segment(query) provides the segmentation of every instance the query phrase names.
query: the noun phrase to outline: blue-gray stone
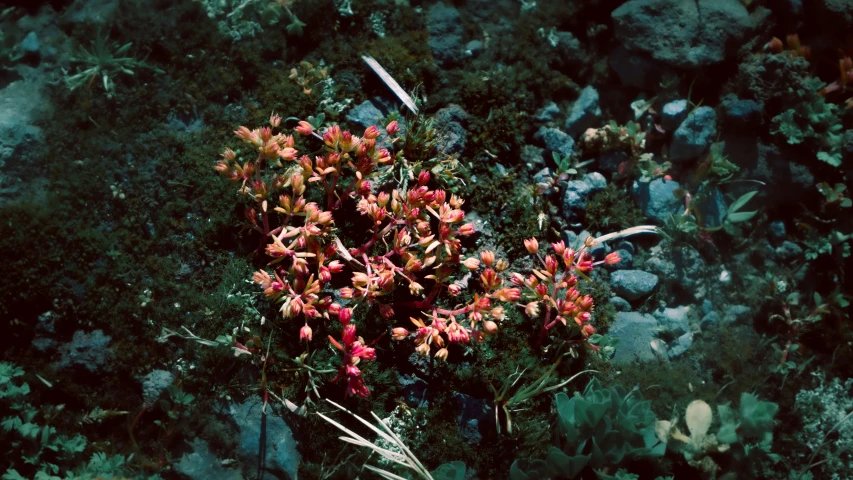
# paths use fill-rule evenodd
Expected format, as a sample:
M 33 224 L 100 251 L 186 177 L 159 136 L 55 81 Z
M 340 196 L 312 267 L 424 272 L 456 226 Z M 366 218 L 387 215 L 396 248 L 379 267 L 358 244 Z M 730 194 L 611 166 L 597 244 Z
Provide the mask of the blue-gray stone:
M 650 345 L 655 338 L 655 333 L 658 323 L 651 315 L 634 312 L 618 312 L 607 334 L 619 341 L 612 359 L 613 364 L 629 364 L 635 361 L 646 362 L 654 361 L 656 356 Z
M 587 251 L 592 255 L 595 260 L 599 261 L 603 259 L 606 254 L 606 246 L 601 243 L 597 242 L 590 246 Z M 592 235 L 588 230 L 583 230 L 578 235 L 576 241 L 573 245 L 574 249 L 578 250 L 585 244 L 586 238 L 592 236 Z M 595 237 L 593 236 L 593 240 Z
M 20 44 L 21 49 L 25 52 L 30 53 L 37 53 L 40 48 L 40 43 L 37 35 L 34 31 L 30 31 L 25 37 Z
M 531 145 L 525 145 L 521 147 L 520 156 L 520 161 L 530 170 L 536 171 L 545 166 L 545 161 L 543 155 L 544 150 L 543 148 Z
M 675 131 L 681 123 L 686 117 L 688 113 L 688 101 L 684 99 L 669 101 L 662 107 L 661 114 L 661 125 L 666 131 Z
M 740 99 L 733 94 L 728 94 L 721 99 L 720 105 L 723 113 L 723 122 L 727 126 L 743 130 L 753 129 L 758 127 L 762 124 L 763 105 L 755 100 L 747 99 Z
M 789 241 L 784 241 L 776 250 L 776 255 L 778 259 L 784 262 L 790 262 L 799 259 L 803 255 L 803 250 L 800 246 L 793 242 Z
M 566 131 L 570 136 L 575 137 L 579 135 L 589 128 L 594 127 L 598 127 L 602 119 L 602 112 L 599 105 L 599 95 L 596 89 L 591 86 L 587 86 L 582 91 L 579 97 L 573 105 L 565 125 Z
M 668 65 L 683 68 L 693 68 L 707 66 L 723 61 L 733 45 L 739 44 L 754 27 L 747 9 L 737 0 L 630 0 L 611 12 L 615 35 L 624 47 L 630 50 L 643 52 Z
M 672 160 L 687 160 L 696 158 L 706 152 L 711 144 L 717 137 L 716 118 L 716 113 L 713 108 L 705 106 L 694 109 L 674 132 L 672 142 L 669 153 Z
M 59 370 L 72 366 L 78 366 L 84 368 L 93 374 L 101 369 L 109 369 L 109 360 L 113 357 L 109 345 L 112 337 L 104 335 L 101 329 L 87 333 L 81 330 L 76 331 L 73 336 L 72 341 L 59 347 L 61 358 L 54 366 Z
M 681 356 L 692 346 L 693 342 L 693 332 L 687 332 L 680 336 L 673 342 L 669 345 L 668 352 L 669 358 L 673 359 Z
M 429 406 L 428 391 L 428 385 L 426 381 L 414 375 L 407 375 L 399 374 L 398 377 L 399 382 L 403 388 L 404 400 L 408 406 L 416 408 L 424 408 Z
M 465 58 L 462 40 L 464 32 L 460 14 L 456 8 L 442 3 L 437 3 L 428 10 L 426 22 L 429 35 L 428 44 L 436 61 L 440 65 L 450 65 L 459 63 Z
M 262 478 L 266 480 L 272 480 L 285 479 L 296 480 L 299 464 L 301 458 L 291 431 L 280 415 L 269 413 L 264 416 L 262 412 L 263 405 L 258 399 L 251 399 L 241 404 L 231 404 L 230 412 L 240 431 L 238 453 L 241 463 L 251 469 L 254 477 L 254 469 L 259 463 L 259 456 L 263 455 L 261 464 L 265 466 Z M 261 451 L 261 439 L 263 439 L 265 448 Z
M 197 438 L 188 443 L 194 450 L 190 453 L 185 453 L 180 460 L 174 464 L 175 470 L 193 480 L 241 480 L 244 478 L 238 469 L 227 469 L 222 466 L 222 462 L 211 452 L 206 441 Z
M 745 323 L 752 319 L 753 313 L 752 309 L 750 307 L 743 305 L 729 305 L 725 310 L 723 322 L 727 324 L 738 323 Z
M 699 192 L 699 198 L 702 200 L 698 203 L 697 210 L 703 226 L 713 228 L 722 226 L 727 214 L 727 203 L 721 191 L 715 186 L 704 188 L 700 187 Z
M 701 310 L 703 315 L 706 315 L 711 312 L 714 311 L 714 307 L 713 303 L 708 299 L 706 299 L 702 301 Z
M 609 299 L 609 303 L 613 305 L 617 312 L 630 312 L 632 308 L 629 302 L 623 298 L 618 296 L 614 296 Z
M 564 156 L 572 155 L 575 143 L 573 138 L 566 133 L 559 129 L 546 127 L 542 126 L 533 137 L 543 142 L 547 149 L 558 153 Z
M 717 324 L 720 320 L 720 315 L 715 311 L 710 311 L 704 315 L 700 321 L 700 326 L 704 328 L 704 327 L 713 326 Z
M 379 126 L 384 116 L 382 112 L 372 100 L 366 100 L 357 106 L 351 109 L 347 114 L 346 118 L 348 122 L 355 124 L 365 129 L 373 125 Z
M 637 182 L 634 186 L 633 193 L 638 206 L 643 212 L 648 217 L 653 221 L 660 224 L 664 223 L 669 220 L 672 215 L 680 214 L 683 208 L 683 204 L 681 199 L 676 198 L 673 192 L 680 187 L 679 183 L 672 180 L 666 180 L 662 178 L 657 178 L 649 182 Z
M 490 417 L 488 404 L 485 400 L 475 398 L 458 392 L 453 394 L 455 402 L 459 436 L 471 445 L 479 444 L 483 437 L 481 430 Z
M 635 249 L 634 245 L 628 240 L 624 239 L 618 242 L 615 247 L 618 250 L 623 250 L 627 251 L 632 254 L 635 253 Z
M 689 315 L 692 308 L 688 306 L 680 306 L 672 308 L 662 308 L 655 311 L 653 315 L 659 323 L 663 330 L 676 336 L 680 336 L 689 331 Z
M 480 54 L 483 48 L 483 42 L 479 40 L 473 40 L 468 42 L 465 46 L 465 52 L 472 56 L 476 56 Z
M 170 371 L 159 369 L 155 369 L 145 376 L 142 381 L 143 399 L 145 405 L 151 405 L 158 400 L 162 392 L 170 386 L 174 382 L 175 376 Z
M 616 294 L 630 301 L 638 300 L 648 295 L 657 287 L 659 280 L 656 275 L 640 270 L 621 270 L 614 272 L 611 276 L 611 287 Z
M 553 120 L 561 112 L 558 106 L 555 102 L 551 101 L 548 105 L 537 111 L 534 118 L 539 121 L 545 122 Z
M 602 152 L 599 157 L 598 165 L 600 170 L 609 173 L 614 173 L 618 172 L 619 166 L 628 160 L 628 156 L 625 152 L 612 150 L 610 151 Z
M 775 245 L 777 245 L 784 241 L 787 237 L 785 224 L 781 221 L 774 221 L 769 224 L 768 233 L 768 240 Z
M 606 188 L 606 179 L 599 172 L 593 172 L 586 175 L 581 179 L 567 181 L 562 199 L 562 204 L 564 215 L 568 221 L 573 223 L 582 219 L 586 208 L 589 197 L 594 193 L 602 191 Z

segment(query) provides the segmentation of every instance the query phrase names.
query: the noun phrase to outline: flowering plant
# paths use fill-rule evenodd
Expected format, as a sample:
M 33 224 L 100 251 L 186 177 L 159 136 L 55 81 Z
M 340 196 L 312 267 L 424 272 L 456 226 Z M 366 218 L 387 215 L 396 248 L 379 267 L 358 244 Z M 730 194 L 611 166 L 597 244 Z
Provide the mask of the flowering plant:
M 261 234 L 259 247 L 271 260 L 252 276 L 266 297 L 280 304 L 281 317 L 302 322 L 298 337 L 307 344 L 314 338 L 311 323 L 337 317 L 342 327 L 341 339 L 327 338 L 344 356 L 334 381 L 346 381 L 345 395 L 368 396 L 369 392 L 358 366 L 362 360 L 374 360 L 377 351 L 357 336 L 351 313 L 361 305 L 390 322 L 402 314 L 415 328 L 414 335 L 403 325 L 390 330 L 393 340 L 402 341 L 412 336 L 418 353 L 442 360 L 448 359 L 448 345 L 480 342 L 496 332 L 507 311 L 522 298 L 522 288 L 529 290 L 526 311 L 532 317 L 538 317 L 541 303 L 545 317 L 539 344 L 557 323 L 577 322 L 580 337 L 570 343 L 584 343 L 594 330 L 590 323 L 593 302 L 589 296 L 582 296 L 574 286 L 594 265 L 584 246 L 577 253 L 558 244 L 553 245 L 566 267 L 558 273 L 556 256 L 539 258 L 545 269 L 535 269 L 529 278 L 507 272 L 510 263 L 487 250 L 463 259 L 463 240 L 475 234 L 474 224 L 464 222 L 463 200 L 434 185 L 430 172 L 423 168 L 423 151 L 417 161 L 405 158 L 413 154 L 404 146 L 418 143 L 416 139 L 400 138 L 396 120 L 381 130 L 375 126 L 368 127 L 360 138 L 334 124 L 320 134 L 310 122 L 300 121 L 294 130 L 308 142 L 321 143 L 313 156 L 299 154 L 295 136 L 272 131 L 281 125 L 281 117 L 272 114 L 267 127 L 252 130 L 241 126 L 234 134 L 252 149 L 250 160 L 241 162 L 245 153 L 226 148 L 216 170 L 239 185 L 238 192 L 253 204 L 245 211 L 249 229 Z M 355 207 L 367 230 L 358 244 L 348 245 L 338 236 L 335 216 L 344 206 Z M 349 284 L 337 290 L 346 307 L 332 300 L 331 278 L 346 270 L 351 275 Z M 402 147 L 393 155 L 391 151 L 399 141 Z M 450 307 L 455 298 L 466 300 Z M 536 255 L 531 243 L 527 249 Z

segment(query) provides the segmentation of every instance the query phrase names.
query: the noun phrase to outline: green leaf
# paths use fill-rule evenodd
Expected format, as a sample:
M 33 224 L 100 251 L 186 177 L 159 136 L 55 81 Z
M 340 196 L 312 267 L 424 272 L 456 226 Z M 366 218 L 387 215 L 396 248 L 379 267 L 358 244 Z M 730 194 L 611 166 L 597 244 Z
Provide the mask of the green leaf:
M 752 191 L 743 195 L 733 202 L 728 209 L 729 216 L 730 215 L 739 210 L 751 199 L 759 192 L 757 191 Z
M 773 419 L 779 408 L 777 404 L 771 402 L 761 401 L 753 394 L 745 392 L 741 395 L 740 404 L 741 432 L 745 437 L 758 438 L 762 437 L 765 433 L 772 432 L 773 426 Z
M 567 455 L 560 450 L 552 446 L 546 458 L 546 461 L 553 471 L 564 477 L 573 478 L 580 474 L 589 461 L 590 457 L 585 455 L 580 455 L 571 457 Z
M 460 461 L 454 461 L 452 462 L 443 464 L 429 474 L 436 480 L 464 480 L 466 471 L 466 465 Z
M 27 422 L 21 425 L 18 429 L 19 433 L 26 438 L 30 438 L 34 439 L 39 433 L 39 426 L 35 424 Z
M 750 212 L 740 212 L 730 213 L 726 218 L 727 221 L 731 223 L 738 223 L 750 220 L 752 218 L 759 212 L 755 211 L 752 211 Z
M 833 154 L 825 151 L 821 151 L 817 153 L 817 158 L 822 161 L 834 167 L 840 167 L 842 162 L 841 155 L 838 153 Z
M 510 471 L 510 480 L 537 480 L 551 477 L 551 471 L 547 463 L 541 460 L 527 461 L 529 460 L 515 460 L 511 466 Z
M 853 201 L 849 198 L 844 198 L 840 201 L 839 205 L 840 207 L 847 208 L 853 206 Z

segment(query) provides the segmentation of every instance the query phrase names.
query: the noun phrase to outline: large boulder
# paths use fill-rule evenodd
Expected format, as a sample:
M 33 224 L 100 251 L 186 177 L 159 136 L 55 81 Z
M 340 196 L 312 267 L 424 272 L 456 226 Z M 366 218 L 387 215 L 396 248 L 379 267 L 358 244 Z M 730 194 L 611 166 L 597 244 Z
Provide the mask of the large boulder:
M 745 7 L 737 0 L 631 0 L 611 12 L 616 36 L 627 49 L 647 53 L 653 58 L 673 67 L 690 68 L 709 66 L 724 61 L 727 52 L 737 47 L 753 28 L 753 24 Z

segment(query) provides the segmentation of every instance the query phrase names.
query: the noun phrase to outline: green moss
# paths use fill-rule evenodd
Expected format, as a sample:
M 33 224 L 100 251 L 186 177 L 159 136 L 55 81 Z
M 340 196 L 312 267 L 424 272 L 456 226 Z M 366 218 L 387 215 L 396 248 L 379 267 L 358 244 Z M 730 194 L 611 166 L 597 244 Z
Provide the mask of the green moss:
M 638 219 L 645 218 L 627 192 L 611 182 L 603 191 L 594 194 L 588 201 L 585 216 L 585 226 L 591 231 L 600 231 L 604 233 L 617 231 L 638 225 Z

